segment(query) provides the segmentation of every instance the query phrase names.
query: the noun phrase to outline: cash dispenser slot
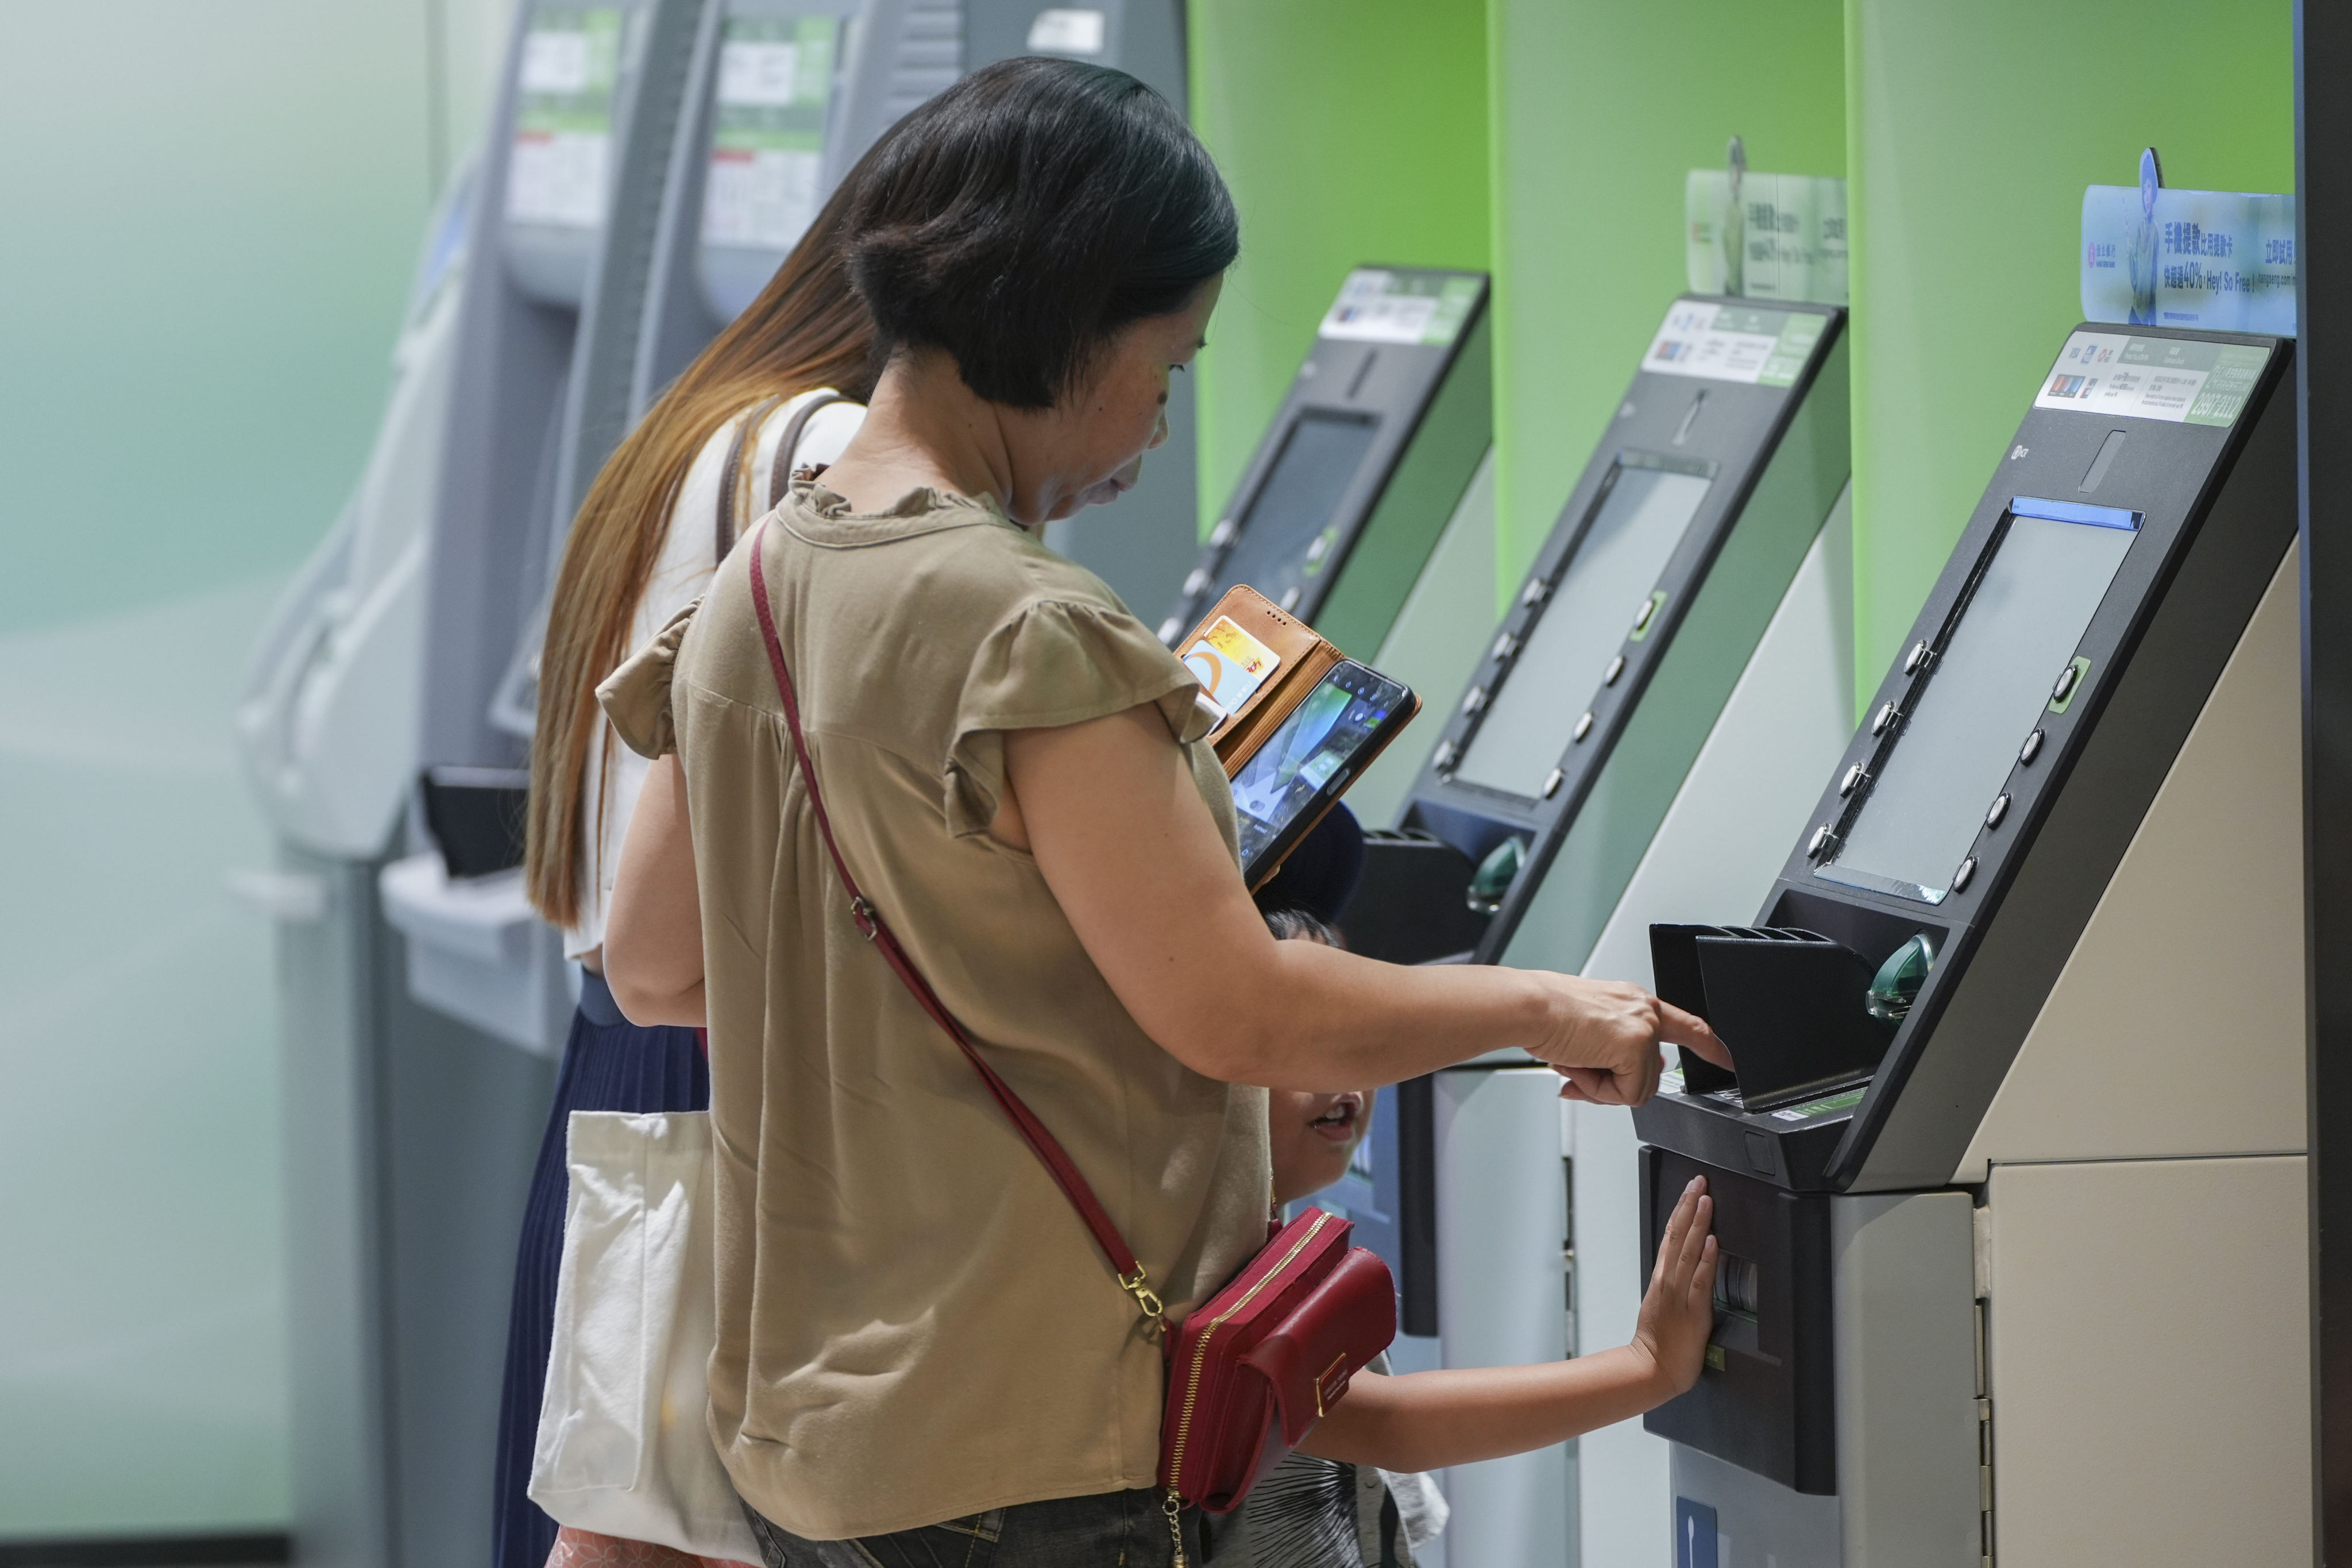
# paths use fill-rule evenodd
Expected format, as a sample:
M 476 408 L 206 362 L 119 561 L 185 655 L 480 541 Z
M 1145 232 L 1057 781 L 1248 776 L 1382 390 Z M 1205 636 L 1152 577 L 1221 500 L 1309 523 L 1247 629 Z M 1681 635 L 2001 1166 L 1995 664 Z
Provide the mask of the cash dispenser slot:
M 1836 1486 L 1830 1197 L 1791 1193 L 1766 1180 L 1650 1146 L 1642 1151 L 1640 1179 L 1643 1275 L 1648 1274 L 1676 1202 L 1693 1176 L 1705 1176 L 1713 1200 L 1718 1265 L 1716 1321 L 1699 1380 L 1690 1392 L 1643 1416 L 1646 1430 L 1741 1466 L 1801 1493 L 1833 1495 Z

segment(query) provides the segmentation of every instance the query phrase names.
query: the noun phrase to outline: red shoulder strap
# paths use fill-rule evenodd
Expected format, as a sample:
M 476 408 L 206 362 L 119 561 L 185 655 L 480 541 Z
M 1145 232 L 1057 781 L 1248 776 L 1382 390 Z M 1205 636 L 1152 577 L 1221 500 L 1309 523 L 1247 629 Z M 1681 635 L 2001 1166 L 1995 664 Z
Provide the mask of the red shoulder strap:
M 1158 1321 L 1162 1305 L 1148 1286 L 1145 1272 L 1072 1159 L 1038 1118 L 981 1055 L 971 1038 L 921 975 L 879 913 L 861 893 L 837 845 L 803 736 L 795 691 L 779 638 L 761 561 L 766 521 L 762 519 L 747 552 L 755 609 L 784 710 L 798 764 L 824 843 L 850 903 L 853 920 L 919 1004 L 959 1047 L 1076 1210 L 1116 1273 L 1119 1285 L 1136 1298 L 1147 1317 Z

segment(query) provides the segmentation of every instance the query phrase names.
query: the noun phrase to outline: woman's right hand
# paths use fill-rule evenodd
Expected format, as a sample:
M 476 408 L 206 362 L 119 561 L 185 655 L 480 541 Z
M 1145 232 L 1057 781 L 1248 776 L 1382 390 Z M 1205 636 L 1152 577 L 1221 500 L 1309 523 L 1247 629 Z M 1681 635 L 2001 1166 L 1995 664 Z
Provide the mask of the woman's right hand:
M 1732 1066 L 1729 1053 L 1705 1021 L 1632 984 L 1533 971 L 1546 983 L 1551 1015 L 1545 1038 L 1525 1048 L 1567 1079 L 1561 1098 L 1613 1105 L 1641 1105 L 1655 1092 L 1663 1065 L 1662 1045 L 1678 1045 L 1727 1069 Z

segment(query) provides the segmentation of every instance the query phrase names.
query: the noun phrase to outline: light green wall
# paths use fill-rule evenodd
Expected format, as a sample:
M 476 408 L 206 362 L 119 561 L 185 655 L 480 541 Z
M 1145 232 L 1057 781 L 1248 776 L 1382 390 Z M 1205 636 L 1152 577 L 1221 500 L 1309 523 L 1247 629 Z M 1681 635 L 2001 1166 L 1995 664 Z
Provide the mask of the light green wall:
M 1874 689 L 1943 565 L 2042 374 L 2080 317 L 2076 251 L 2084 185 L 2135 183 L 2140 148 L 2156 145 L 2169 185 L 2269 192 L 2293 190 L 2290 0 L 1848 0 L 1854 362 L 1857 704 Z
M 1497 288 L 1498 596 L 1511 592 L 1548 533 L 1673 296 L 1685 287 L 1683 192 L 1686 170 L 1721 166 L 1729 136 L 1743 135 L 1752 168 L 1777 173 L 1839 175 L 1845 167 L 1842 19 L 1838 0 L 1491 0 L 1489 26 Z
M 0 1162 L 11 1197 L 0 1209 L 0 1539 L 282 1528 L 287 1510 L 280 1132 L 268 925 L 227 891 L 231 873 L 268 866 L 271 851 L 230 747 L 231 706 L 250 644 L 283 579 L 325 531 L 356 477 L 388 386 L 388 356 L 439 165 L 472 134 L 507 0 L 0 0 Z
M 1349 268 L 1370 262 L 1482 269 L 1489 264 L 1484 0 L 1196 0 L 1189 6 L 1192 110 L 1196 129 L 1218 162 L 1241 212 L 1243 253 L 1228 279 L 1199 369 L 1201 508 L 1203 529 L 1213 522 L 1314 338 L 1316 326 Z

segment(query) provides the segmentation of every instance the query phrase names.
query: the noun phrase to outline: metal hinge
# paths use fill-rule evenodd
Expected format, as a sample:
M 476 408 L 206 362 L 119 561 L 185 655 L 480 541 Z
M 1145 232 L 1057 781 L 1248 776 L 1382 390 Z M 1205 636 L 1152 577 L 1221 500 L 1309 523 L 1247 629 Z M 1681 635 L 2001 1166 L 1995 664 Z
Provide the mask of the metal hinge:
M 1979 1490 L 1981 1563 L 1984 1568 L 1992 1568 L 1995 1559 L 1993 1470 L 1992 1466 L 1992 1411 L 1990 1398 L 1979 1396 L 1976 1402 L 1979 1426 Z
M 1992 1568 L 1995 1553 L 1993 1411 L 1989 1383 L 1988 1302 L 1980 1299 L 1974 1305 L 1977 1372 L 1978 1462 L 1980 1556 L 1983 1568 Z

